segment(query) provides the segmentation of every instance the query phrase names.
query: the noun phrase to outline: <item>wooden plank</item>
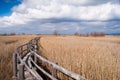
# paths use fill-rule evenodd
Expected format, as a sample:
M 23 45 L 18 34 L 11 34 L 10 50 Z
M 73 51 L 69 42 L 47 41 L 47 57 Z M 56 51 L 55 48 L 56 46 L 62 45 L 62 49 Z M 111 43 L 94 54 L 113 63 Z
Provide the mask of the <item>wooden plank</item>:
M 50 78 L 53 80 L 58 80 L 52 76 L 43 69 L 40 67 L 31 59 L 31 60 L 37 68 Z
M 33 38 L 35 39 L 30 40 L 28 43 L 21 45 L 20 45 L 14 50 L 13 59 L 13 80 L 18 80 L 18 68 L 20 69 L 19 73 L 21 74 L 19 76 L 22 76 L 22 73 L 24 73 L 24 67 L 22 66 L 25 66 L 20 64 L 20 66 L 18 67 L 19 63 L 21 63 L 25 62 L 23 61 L 25 60 L 21 60 L 23 59 L 21 58 L 25 56 L 22 56 L 22 52 L 24 52 L 24 51 L 22 48 L 25 46 L 28 47 L 26 46 L 30 44 L 32 45 L 30 46 L 34 45 L 30 43 L 32 43 L 33 40 L 36 42 L 38 41 L 36 39 L 38 38 Z M 27 50 L 24 50 L 26 51 L 30 49 L 27 48 Z M 18 64 L 18 59 L 19 61 L 19 62 Z M 29 47 L 30 47 L 29 45 L 28 48 Z M 22 77 L 21 79 L 23 79 Z M 28 57 L 28 56 L 27 55 L 27 57 Z
M 24 65 L 30 73 L 37 79 L 39 80 L 43 80 L 41 76 L 33 69 L 35 68 L 31 69 L 29 65 L 30 65 L 32 64 L 28 62 L 30 62 L 30 59 L 29 59 L 31 54 L 35 54 L 34 55 L 35 60 L 33 61 L 32 59 L 32 61 L 38 69 L 42 71 L 42 72 L 53 80 L 57 80 L 57 79 L 53 77 L 57 77 L 57 70 L 65 74 L 66 75 L 67 75 L 72 78 L 78 80 L 87 80 L 85 78 L 81 76 L 66 69 L 60 66 L 59 66 L 56 64 L 52 62 L 51 62 L 48 60 L 44 58 L 36 53 L 37 51 L 36 45 L 38 45 L 38 42 L 39 38 L 38 37 L 31 40 L 26 44 L 21 45 L 16 48 L 15 51 L 17 54 L 18 55 L 15 55 L 19 57 L 15 57 L 13 59 L 13 67 L 14 77 L 17 77 L 17 69 L 16 65 L 17 67 L 17 62 L 14 62 L 18 60 L 16 59 L 18 58 L 22 64 L 20 66 L 20 73 L 19 71 L 20 75 L 18 75 L 22 77 L 21 80 L 25 79 L 24 78 Z M 37 60 L 37 58 L 38 58 L 44 62 L 49 63 L 47 64 L 52 65 L 53 69 L 52 75 L 54 76 L 52 76 L 43 69 L 36 64 Z M 22 48 L 23 46 L 27 46 L 27 51 L 29 49 L 30 52 L 25 55 L 26 56 L 22 59 L 18 52 L 18 50 Z M 32 46 L 36 46 L 34 47 L 32 49 Z M 26 64 L 26 62 L 28 63 L 30 64 Z
M 87 80 L 85 78 L 79 75 L 68 70 L 62 67 L 57 65 L 52 62 L 51 62 L 48 60 L 42 57 L 34 52 L 33 51 L 34 55 L 35 55 L 40 59 L 45 62 L 51 65 L 56 69 L 59 71 L 60 71 L 65 74 L 74 79 L 79 80 Z
M 24 76 L 25 78 L 24 73 L 24 64 L 21 63 L 19 66 L 19 78 L 20 80 L 24 80 Z
M 28 67 L 26 63 L 24 63 L 25 66 L 30 73 L 38 80 L 43 80 L 43 79 L 39 74 Z
M 13 53 L 13 80 L 17 80 L 17 54 L 15 53 Z
M 24 65 L 27 70 L 28 71 L 38 80 L 43 80 L 41 76 L 36 72 L 31 69 L 22 59 L 21 60 L 19 56 L 19 58 L 21 63 L 24 64 Z
M 53 75 L 56 79 L 57 77 L 57 69 L 54 68 L 54 66 L 52 66 L 52 77 Z M 56 62 L 55 64 L 57 64 Z

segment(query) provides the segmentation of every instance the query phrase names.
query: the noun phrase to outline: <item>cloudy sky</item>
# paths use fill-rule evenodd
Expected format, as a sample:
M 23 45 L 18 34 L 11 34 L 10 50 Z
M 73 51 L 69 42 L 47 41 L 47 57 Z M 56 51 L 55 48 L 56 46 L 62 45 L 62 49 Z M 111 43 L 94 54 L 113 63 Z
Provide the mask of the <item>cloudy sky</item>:
M 88 33 L 96 31 L 96 32 L 113 33 L 120 33 L 120 0 L 1 0 L 0 3 L 0 33 L 9 33 L 13 32 L 18 33 L 42 33 L 47 34 L 51 33 L 55 30 L 56 30 L 60 33 L 67 34 L 72 34 L 76 32 L 83 33 Z

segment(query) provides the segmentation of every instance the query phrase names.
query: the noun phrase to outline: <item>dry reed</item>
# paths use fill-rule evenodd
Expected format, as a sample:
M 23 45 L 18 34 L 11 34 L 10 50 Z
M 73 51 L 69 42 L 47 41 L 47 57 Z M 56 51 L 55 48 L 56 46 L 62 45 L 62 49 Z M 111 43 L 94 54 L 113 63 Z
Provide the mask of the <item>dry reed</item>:
M 12 70 L 12 57 L 14 50 L 18 45 L 23 44 L 27 42 L 31 39 L 35 37 L 34 35 L 32 36 L 33 35 L 27 36 L 28 35 L 24 36 L 26 35 L 22 36 L 23 35 L 19 36 L 21 35 L 17 36 L 0 36 L 0 80 L 12 80 L 13 73 Z
M 68 36 L 64 37 L 54 36 L 42 37 L 40 43 L 43 48 L 41 49 L 42 51 L 42 55 L 49 59 L 50 60 L 54 62 L 58 62 L 58 64 L 70 70 L 83 76 L 89 80 L 119 80 L 120 78 L 120 50 L 120 37 L 106 36 L 108 37 L 86 37 Z M 66 78 L 63 79 L 66 80 Z

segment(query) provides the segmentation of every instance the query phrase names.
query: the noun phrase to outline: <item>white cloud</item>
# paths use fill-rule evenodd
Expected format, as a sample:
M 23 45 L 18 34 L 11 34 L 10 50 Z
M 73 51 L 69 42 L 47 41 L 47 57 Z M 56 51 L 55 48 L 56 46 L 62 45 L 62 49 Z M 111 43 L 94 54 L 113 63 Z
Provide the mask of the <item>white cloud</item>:
M 47 18 L 73 18 L 87 20 L 104 20 L 113 19 L 115 16 L 120 17 L 119 9 L 120 7 L 119 5 L 110 3 L 111 2 L 103 4 L 94 6 L 93 5 L 91 6 L 81 6 L 81 4 L 85 4 L 92 3 L 100 2 L 101 1 L 91 0 L 50 0 L 48 3 L 48 0 L 40 0 L 36 1 L 32 0 L 24 0 L 22 4 L 13 8 L 14 11 L 18 13 L 20 13 L 24 15 L 28 16 L 28 18 L 40 18 L 38 19 Z M 78 4 L 78 6 L 74 5 L 77 4 Z M 107 1 L 109 0 L 104 0 Z
M 46 19 L 55 18 L 72 18 L 78 20 L 107 20 L 116 19 L 120 19 L 120 5 L 116 4 L 113 4 L 113 2 L 114 0 L 82 0 L 48 0 L 23 0 L 22 4 L 21 4 L 17 6 L 13 7 L 13 13 L 9 16 L 5 16 L 0 18 L 0 25 L 3 25 L 1 27 L 6 27 L 29 23 L 31 21 Z M 67 28 L 62 28 L 65 29 Z

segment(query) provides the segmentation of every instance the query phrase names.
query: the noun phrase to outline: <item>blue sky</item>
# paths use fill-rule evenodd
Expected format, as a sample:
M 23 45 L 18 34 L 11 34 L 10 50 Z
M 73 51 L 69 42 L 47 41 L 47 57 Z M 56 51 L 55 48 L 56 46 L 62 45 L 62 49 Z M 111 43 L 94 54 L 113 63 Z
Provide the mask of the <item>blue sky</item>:
M 19 5 L 21 2 L 17 0 L 0 0 L 0 16 L 6 16 L 11 14 L 12 12 L 12 10 L 11 10 L 13 6 Z
M 120 33 L 120 7 L 119 0 L 1 0 L 0 3 L 0 33 L 13 33 L 11 32 L 20 33 L 40 33 L 49 34 L 56 30 L 60 33 L 67 34 L 72 34 L 76 32 L 83 33 L 97 32 L 112 33 Z

